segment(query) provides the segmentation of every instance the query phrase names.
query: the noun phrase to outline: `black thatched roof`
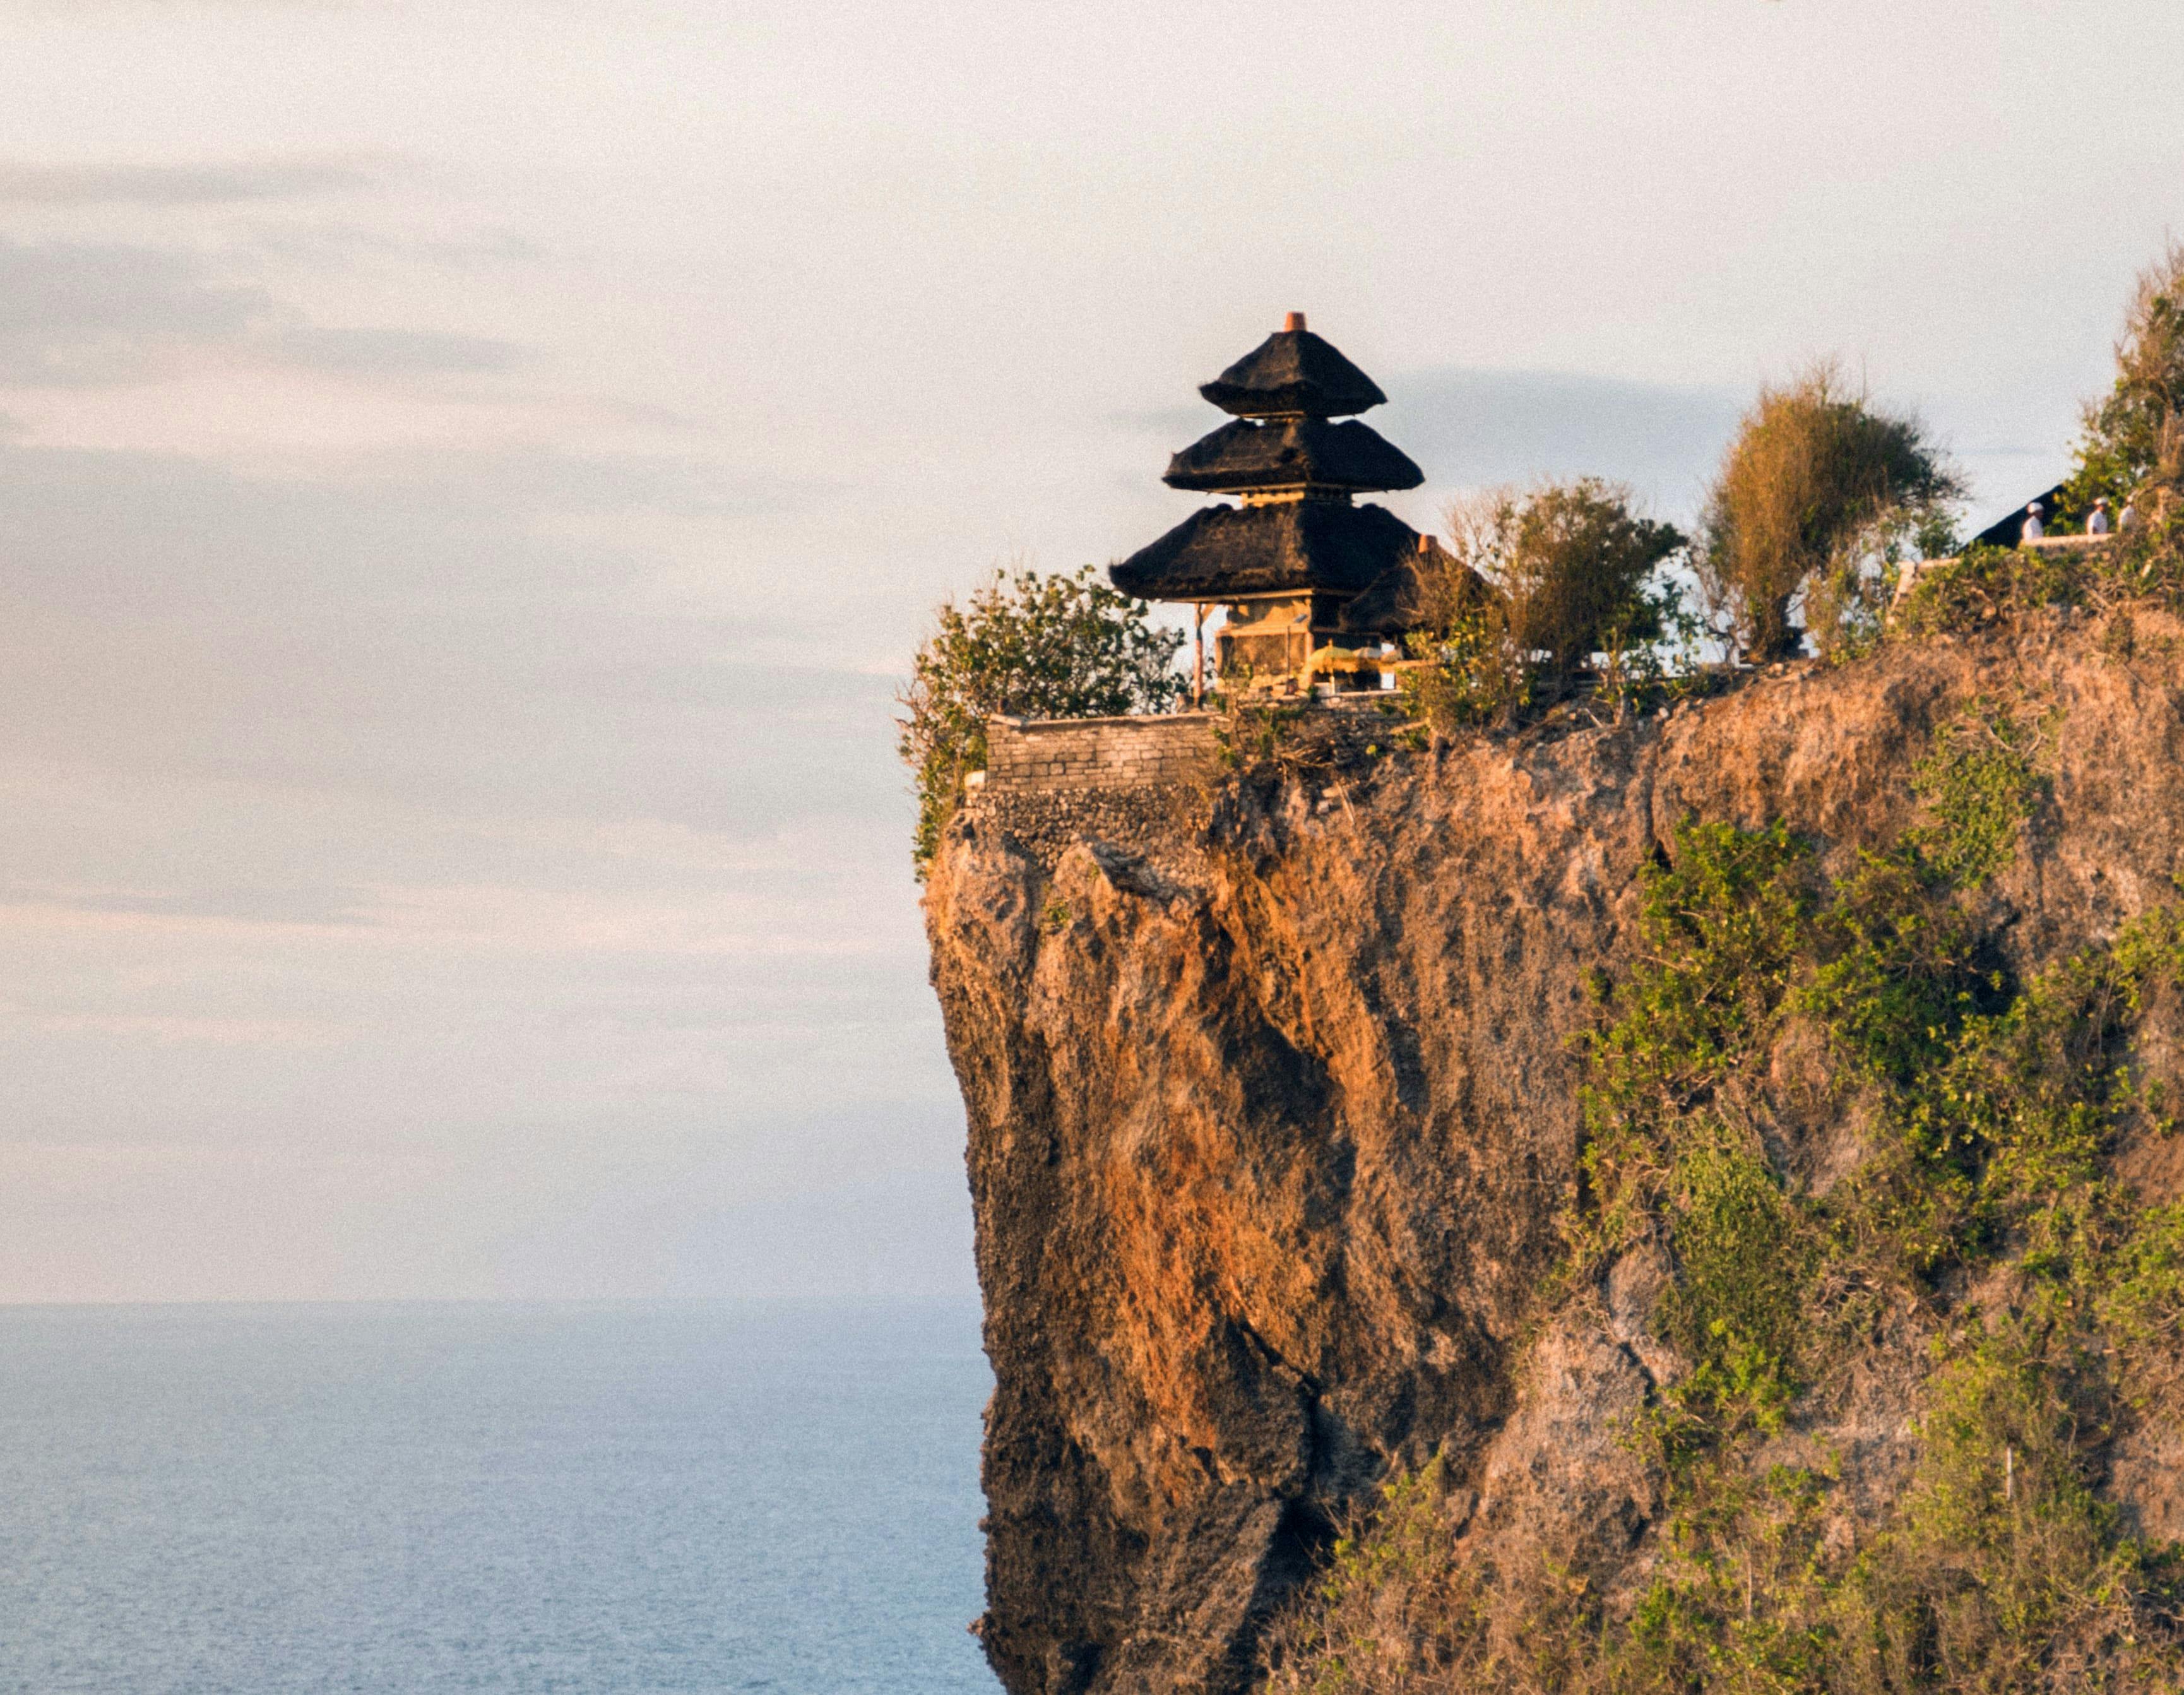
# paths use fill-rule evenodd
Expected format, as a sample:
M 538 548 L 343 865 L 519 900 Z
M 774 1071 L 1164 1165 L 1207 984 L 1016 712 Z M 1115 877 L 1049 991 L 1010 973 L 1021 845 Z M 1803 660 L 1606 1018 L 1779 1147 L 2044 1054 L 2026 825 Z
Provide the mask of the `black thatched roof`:
M 2025 507 L 2020 505 L 1972 538 L 1972 545 L 2015 547 L 2019 544 L 2026 514 Z M 2057 485 L 2035 498 L 2042 509 L 2043 523 L 2052 522 L 2056 517 L 2059 500 L 2069 487 L 2068 483 Z
M 1417 533 L 1383 507 L 1329 501 L 1303 500 L 1250 507 L 1213 506 L 1202 510 L 1147 547 L 1109 569 L 1115 587 L 1129 594 L 1153 599 L 1209 601 L 1248 594 L 1317 589 L 1341 593 L 1358 593 L 1417 547 Z
M 1174 455 L 1163 481 L 1178 489 L 1225 493 L 1310 486 L 1357 491 L 1408 489 L 1424 481 L 1418 466 L 1367 425 L 1353 421 L 1337 423 L 1305 417 L 1262 424 L 1244 420 L 1230 422 Z
M 1444 571 L 1455 568 L 1454 562 L 1440 545 L 1420 538 L 1424 545 L 1389 566 L 1367 589 L 1343 608 L 1339 627 L 1346 633 L 1394 637 L 1420 627 L 1427 622 L 1429 609 L 1427 590 L 1420 572 L 1423 566 Z M 1488 591 L 1484 581 L 1467 566 L 1462 568 L 1482 598 Z
M 1277 332 L 1200 390 L 1207 401 L 1240 418 L 1295 415 L 1323 418 L 1355 414 L 1385 402 L 1386 397 L 1375 383 L 1326 340 L 1300 326 Z

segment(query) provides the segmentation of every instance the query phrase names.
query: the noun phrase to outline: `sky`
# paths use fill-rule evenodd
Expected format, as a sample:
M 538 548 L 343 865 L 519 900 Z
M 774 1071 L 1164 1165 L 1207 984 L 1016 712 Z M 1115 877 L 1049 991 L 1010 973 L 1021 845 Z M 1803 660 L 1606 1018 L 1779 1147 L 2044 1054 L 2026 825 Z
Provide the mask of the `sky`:
M 1158 483 L 1167 455 L 1218 421 L 1194 390 L 1299 309 L 1390 394 L 1372 421 L 1424 466 L 1429 483 L 1388 503 L 1424 528 L 1466 488 L 1587 471 L 1628 480 L 1662 516 L 1685 517 L 1756 385 L 1830 354 L 1960 455 L 1981 523 L 2057 479 L 2137 271 L 2184 222 L 2184 104 L 2157 67 L 2184 62 L 2184 13 L 2170 0 L 1646 0 L 1056 6 L 633 0 L 0 0 L 0 1301 L 946 1296 L 972 1290 L 961 1111 L 928 984 L 891 698 L 935 603 L 1010 563 L 1057 570 L 1126 555 L 1197 504 Z

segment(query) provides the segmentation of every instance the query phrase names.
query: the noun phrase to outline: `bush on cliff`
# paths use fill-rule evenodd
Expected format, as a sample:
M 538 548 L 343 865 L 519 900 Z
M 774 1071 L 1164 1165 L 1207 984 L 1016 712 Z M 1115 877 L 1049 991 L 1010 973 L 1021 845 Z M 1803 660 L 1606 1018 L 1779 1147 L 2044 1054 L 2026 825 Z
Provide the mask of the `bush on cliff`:
M 1435 555 L 1424 599 L 1428 627 L 1409 639 L 1411 655 L 1429 663 L 1404 675 L 1404 701 L 1411 715 L 1440 733 L 1502 720 L 1537 698 L 1563 694 L 1578 669 L 1599 657 L 1612 683 L 1620 685 L 1678 625 L 1681 597 L 1661 568 L 1683 551 L 1686 540 L 1674 527 L 1636 516 L 1627 488 L 1588 477 L 1523 490 L 1494 489 L 1450 508 L 1447 550 Z
M 1946 550 L 1961 481 L 1914 420 L 1879 412 L 1831 364 L 1820 362 L 1783 386 L 1766 386 L 1740 425 L 1708 495 L 1694 560 L 1702 588 L 1744 656 L 1763 661 L 1795 655 L 1800 643 L 1792 613 L 1802 609 L 1816 649 L 1825 655 L 1869 640 L 1894 583 L 1895 569 L 1911 549 L 1927 555 Z
M 1178 701 L 1185 685 L 1174 664 L 1184 635 L 1150 625 L 1147 605 L 1112 589 L 1089 565 L 1073 573 L 999 572 L 961 605 L 948 600 L 936 612 L 936 627 L 915 655 L 911 682 L 896 697 L 908 714 L 900 722 L 898 751 L 911 769 L 919 808 L 913 853 L 922 873 L 962 795 L 967 775 L 986 763 L 986 722 L 994 715 L 1053 718 L 1091 717 L 1169 710 Z
M 1890 638 L 1914 641 L 1937 636 L 2004 632 L 2028 619 L 2063 611 L 2105 618 L 2104 642 L 2116 656 L 2128 660 L 2136 648 L 2136 614 L 2153 609 L 2184 613 L 2184 530 L 2165 536 L 2142 526 L 2104 546 L 2067 550 L 1975 545 L 1960 555 L 1925 566 L 1889 616 Z
M 2184 498 L 2184 242 L 2171 241 L 2163 255 L 2139 276 L 2115 350 L 2116 376 L 2109 394 L 2086 406 L 2075 474 L 2062 500 L 2065 517 L 2083 514 L 2096 497 L 2105 496 L 2119 507 L 2131 502 L 2148 528 L 2162 531 L 2184 521 L 2179 498 Z
M 2148 1010 L 2184 992 L 2184 909 L 2158 909 L 2020 983 L 1997 969 L 1979 924 L 1996 910 L 1982 895 L 2044 803 L 2045 719 L 1990 700 L 1942 728 L 1916 772 L 1922 819 L 1834 876 L 1787 830 L 1688 823 L 1646 883 L 1635 961 L 1586 1042 L 1581 1179 L 1564 1217 L 1569 1257 L 1556 1301 L 1582 1307 L 1623 1256 L 1658 1256 L 1674 1273 L 1650 1326 L 1679 1360 L 1626 1431 L 1659 1491 L 1648 1543 L 1619 1593 L 1557 1546 L 1485 1542 L 1497 1558 L 1468 1553 L 1459 1532 L 1474 1504 L 1434 1466 L 1390 1486 L 1376 1514 L 1343 1536 L 1320 1582 L 1268 1636 L 1270 1687 L 1297 1695 L 1749 1691 L 1856 1695 L 2184 1689 L 2184 1550 L 2151 1542 L 2099 1491 L 2109 1434 L 2131 1421 L 2176 1418 L 2184 1391 L 2165 1369 L 2184 1322 L 2184 1207 L 2142 1205 L 2110 1157 L 2127 1133 L 2175 1129 L 2140 1043 Z M 1848 1532 L 1841 1456 L 1813 1434 L 1843 1396 L 1925 1351 L 1914 1462 L 1869 1531 Z M 1777 1118 L 1797 1090 L 1860 1127 L 1857 1163 L 1829 1183 L 1784 1161 Z

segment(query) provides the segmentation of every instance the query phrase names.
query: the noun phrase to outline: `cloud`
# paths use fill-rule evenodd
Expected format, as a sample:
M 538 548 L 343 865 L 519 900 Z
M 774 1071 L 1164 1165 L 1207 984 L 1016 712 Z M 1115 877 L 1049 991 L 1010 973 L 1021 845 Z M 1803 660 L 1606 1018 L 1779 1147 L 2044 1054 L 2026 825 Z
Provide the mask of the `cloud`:
M 365 889 L 302 884 L 211 887 L 178 891 L 93 889 L 14 883 L 0 885 L 0 906 L 41 907 L 64 912 L 187 919 L 235 920 L 245 923 L 320 927 L 361 925 L 369 921 L 361 910 L 371 897 Z
M 1420 462 L 1434 487 L 1474 487 L 1549 477 L 1593 474 L 1626 482 L 1674 513 L 1691 510 L 1735 427 L 1747 398 L 1730 390 L 1643 382 L 1586 375 L 1521 370 L 1442 370 L 1403 374 L 1384 383 L 1394 399 L 1370 421 Z
M 356 163 L 332 160 L 289 159 L 242 163 L 181 164 L 44 164 L 0 160 L 0 204 L 70 207 L 187 207 L 305 198 L 348 192 L 372 185 L 376 176 Z
M 524 350 L 516 343 L 499 339 L 443 332 L 392 328 L 303 327 L 281 332 L 272 343 L 284 359 L 303 368 L 332 373 L 419 375 L 486 373 L 508 371 L 518 363 Z
M 25 244 L 0 237 L 0 382 L 58 384 L 113 382 L 139 375 L 163 351 L 180 346 L 237 342 L 269 318 L 274 307 L 265 290 L 214 281 L 196 257 L 183 252 L 135 245 L 77 243 Z
M 184 457 L 0 446 L 0 503 L 9 513 L 10 617 L 0 627 L 0 714 L 14 759 L 58 773 L 81 805 L 92 772 L 105 773 L 117 798 L 99 839 L 170 844 L 150 860 L 35 871 L 13 860 L 12 876 L 103 887 L 124 902 L 201 889 L 214 912 L 254 886 L 277 908 L 344 910 L 339 890 L 411 881 L 382 840 L 389 807 L 438 838 L 450 817 L 493 837 L 435 848 L 443 886 L 502 881 L 512 857 L 559 870 L 592 861 L 601 883 L 829 876 L 807 847 L 783 859 L 773 845 L 784 828 L 843 829 L 860 863 L 878 831 L 892 864 L 902 781 L 892 757 L 891 677 L 853 674 L 810 629 L 810 580 L 778 560 L 710 553 L 688 586 L 666 582 L 657 551 L 627 532 L 648 513 L 704 533 L 743 528 L 734 470 L 668 458 L 589 458 L 543 449 L 380 458 L 309 475 L 243 475 Z M 371 810 L 345 822 L 338 868 L 315 846 L 274 851 L 273 821 L 315 817 L 335 795 Z M 142 834 L 150 791 L 167 782 L 231 789 L 223 811 Z M 759 488 L 745 496 L 760 513 L 789 496 Z M 738 844 L 769 844 L 766 864 L 737 859 Z M 549 837 L 514 821 L 567 820 Z
M 408 377 L 496 374 L 513 370 L 525 357 L 522 346 L 504 339 L 399 326 L 337 326 L 302 322 L 261 286 L 225 280 L 205 259 L 187 249 L 112 243 L 20 243 L 0 236 L 0 383 L 81 388 L 118 385 L 145 379 L 183 350 L 222 349 L 245 363 L 323 375 Z
M 15 1008 L 0 1008 L 0 1016 L 25 1023 L 32 1029 L 58 1036 L 94 1036 L 165 1045 L 209 1045 L 224 1047 L 321 1046 L 354 1034 L 354 1026 L 339 1022 L 270 1018 L 216 1018 L 141 1015 L 21 1013 Z

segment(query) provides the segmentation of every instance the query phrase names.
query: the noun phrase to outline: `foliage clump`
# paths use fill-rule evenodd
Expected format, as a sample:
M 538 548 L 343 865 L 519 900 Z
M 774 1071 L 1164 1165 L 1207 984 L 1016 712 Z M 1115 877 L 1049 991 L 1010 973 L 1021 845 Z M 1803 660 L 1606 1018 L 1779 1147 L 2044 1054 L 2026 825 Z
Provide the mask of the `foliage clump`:
M 1637 515 L 1627 488 L 1589 477 L 1522 490 L 1501 488 L 1457 504 L 1448 514 L 1449 545 L 1424 565 L 1425 627 L 1409 638 L 1409 654 L 1422 663 L 1402 674 L 1404 705 L 1412 717 L 1438 733 L 1502 722 L 1535 700 L 1559 699 L 1581 670 L 1598 659 L 1612 688 L 1628 683 L 1634 672 L 1658 673 L 1658 644 L 1680 629 L 1681 598 L 1662 571 L 1685 549 L 1685 539 L 1674 527 Z
M 1978 701 L 1940 729 L 1914 774 L 1923 811 L 1910 829 L 1828 875 L 1813 849 L 1783 828 L 1687 822 L 1646 884 L 1636 962 L 1585 1040 L 1580 1186 L 1566 1213 L 1565 1295 L 1581 1296 L 1624 1254 L 1658 1254 L 1674 1273 L 1651 1322 L 1680 1361 L 1627 1435 L 1659 1481 L 1661 1508 L 1635 1591 L 1608 1596 L 1546 1548 L 1496 1564 L 1462 1547 L 1440 1468 L 1391 1485 L 1375 1521 L 1351 1527 L 1318 1590 L 1271 1636 L 1273 1687 L 1294 1692 L 1811 1691 L 1813 1695 L 2184 1688 L 2184 1550 L 2148 1544 L 2098 1491 L 2104 1441 L 2121 1420 L 2177 1413 L 2176 1346 L 2184 1329 L 2184 1207 L 2142 1207 L 2108 1158 L 2127 1127 L 2172 1128 L 2133 1044 L 2151 1006 L 2184 992 L 2184 911 L 2160 910 L 2020 983 L 1994 962 L 1970 897 L 2004 871 L 2042 804 L 2043 724 L 2002 702 Z M 1885 1519 L 1862 1537 L 1844 1534 L 1838 1465 L 1815 1441 L 1846 1373 L 1924 1336 L 1931 1346 L 1914 1469 Z M 1783 1057 L 1821 1054 L 1820 1110 L 1860 1124 L 1858 1159 L 1825 1185 L 1786 1159 Z
M 938 609 L 935 629 L 917 650 L 909 685 L 896 697 L 908 715 L 900 722 L 898 751 L 911 770 L 918 807 L 913 857 L 922 873 L 963 794 L 966 777 L 985 765 L 987 721 L 996 715 L 1072 719 L 1167 711 L 1180 700 L 1186 683 L 1174 665 L 1184 635 L 1151 625 L 1146 605 L 1112 589 L 1089 565 L 1072 573 L 1000 572 L 961 605 L 950 600 Z
M 2067 550 L 1975 545 L 1957 555 L 1924 565 L 1889 615 L 1890 637 L 1914 641 L 1936 636 L 2006 633 L 2036 616 L 2082 612 L 2108 619 L 2109 649 L 2116 658 L 2132 657 L 2136 610 L 2151 607 L 2184 612 L 2184 531 L 2165 538 L 2149 526 L 2138 526 L 2105 545 Z
M 1836 365 L 1824 361 L 1784 384 L 1766 386 L 1741 422 L 1709 492 L 1694 560 L 1700 583 L 1742 654 L 1760 662 L 1794 655 L 1805 633 L 1824 656 L 1870 644 L 1901 562 L 1913 551 L 1928 555 L 1946 551 L 1962 481 L 1915 420 L 1880 411 L 1847 382 Z M 1802 633 L 1791 621 L 1801 606 L 1809 629 Z
M 2116 376 L 2109 393 L 2085 408 L 2075 471 L 2061 500 L 2067 516 L 2082 514 L 2097 497 L 2107 497 L 2120 510 L 2128 504 L 2150 532 L 2172 543 L 2184 521 L 2184 242 L 2173 241 L 2137 282 L 2115 349 Z

